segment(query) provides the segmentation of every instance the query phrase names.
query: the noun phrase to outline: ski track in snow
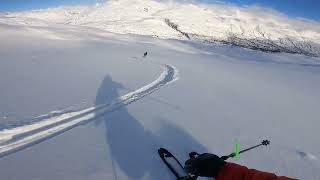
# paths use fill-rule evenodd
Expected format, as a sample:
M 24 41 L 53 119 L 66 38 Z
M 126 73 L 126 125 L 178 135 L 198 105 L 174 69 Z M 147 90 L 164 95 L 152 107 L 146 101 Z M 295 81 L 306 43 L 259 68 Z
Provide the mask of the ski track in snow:
M 178 74 L 178 70 L 174 66 L 163 64 L 164 70 L 161 74 L 156 80 L 149 84 L 141 88 L 124 95 L 116 99 L 112 102 L 107 104 L 103 104 L 85 109 L 80 111 L 72 112 L 67 112 L 58 116 L 52 117 L 34 124 L 18 127 L 11 129 L 7 129 L 0 131 L 0 158 L 24 149 L 39 143 L 48 139 L 71 129 L 80 125 L 83 125 L 94 120 L 97 117 L 108 112 L 114 111 L 120 107 L 127 105 L 140 99 L 156 91 L 160 88 L 179 79 Z

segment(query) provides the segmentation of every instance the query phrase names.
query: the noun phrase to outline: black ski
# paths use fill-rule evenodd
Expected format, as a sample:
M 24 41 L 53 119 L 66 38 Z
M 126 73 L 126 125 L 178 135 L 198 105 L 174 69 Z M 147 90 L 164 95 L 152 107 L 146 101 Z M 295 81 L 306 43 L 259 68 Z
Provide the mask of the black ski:
M 161 148 L 157 150 L 159 151 L 158 152 L 160 157 L 172 173 L 176 176 L 177 180 L 196 180 L 197 178 L 197 176 L 193 176 L 185 172 L 183 167 L 182 165 L 176 157 L 166 149 L 165 148 Z

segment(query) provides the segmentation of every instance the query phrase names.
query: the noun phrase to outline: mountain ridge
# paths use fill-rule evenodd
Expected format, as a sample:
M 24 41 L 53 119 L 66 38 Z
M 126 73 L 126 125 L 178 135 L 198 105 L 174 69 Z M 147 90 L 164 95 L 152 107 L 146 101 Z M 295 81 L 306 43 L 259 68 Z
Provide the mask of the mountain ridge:
M 319 44 L 320 40 L 320 23 L 316 22 L 289 18 L 279 13 L 257 7 L 240 7 L 223 4 L 215 4 L 211 5 L 170 2 L 161 2 L 150 0 L 113 0 L 103 3 L 90 6 L 71 6 L 29 11 L 12 13 L 8 13 L 0 18 L 0 22 L 5 22 L 4 17 L 10 17 L 12 23 L 25 24 L 35 26 L 39 26 L 57 24 L 63 24 L 80 26 L 94 28 L 114 33 L 144 35 L 167 39 L 188 39 L 188 35 L 195 35 L 190 39 L 204 40 L 207 42 L 220 42 L 233 45 L 270 52 L 283 52 L 303 54 L 311 56 L 320 56 Z M 165 20 L 169 20 L 179 28 L 179 30 L 169 27 Z

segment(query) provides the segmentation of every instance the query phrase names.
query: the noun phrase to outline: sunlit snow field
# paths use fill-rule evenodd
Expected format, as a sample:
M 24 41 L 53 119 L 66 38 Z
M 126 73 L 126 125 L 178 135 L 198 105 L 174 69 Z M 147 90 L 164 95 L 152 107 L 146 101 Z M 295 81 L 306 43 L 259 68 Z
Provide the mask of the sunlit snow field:
M 174 179 L 157 155 L 157 148 L 165 147 L 173 152 L 182 161 L 187 159 L 187 153 L 191 151 L 210 152 L 220 155 L 229 154 L 234 148 L 234 141 L 240 142 L 240 148 L 245 148 L 256 144 L 265 139 L 269 139 L 272 145 L 241 154 L 238 159 L 229 160 L 253 168 L 302 179 L 320 179 L 319 109 L 320 105 L 320 59 L 297 55 L 267 53 L 223 45 L 208 45 L 188 40 L 158 39 L 148 36 L 114 34 L 96 28 L 71 25 L 56 25 L 38 26 L 12 23 L 0 22 L 0 149 L 6 144 L 6 130 L 37 123 L 49 118 L 62 116 L 69 113 L 111 102 L 121 96 L 145 86 L 156 80 L 163 71 L 161 64 L 169 64 L 177 69 L 179 79 L 130 104 L 96 117 L 92 122 L 78 126 L 65 132 L 47 139 L 38 144 L 31 144 L 28 148 L 0 157 L 0 179 L 16 180 L 27 179 L 69 180 L 74 179 L 84 180 L 117 179 Z M 148 54 L 146 58 L 141 57 L 146 50 Z

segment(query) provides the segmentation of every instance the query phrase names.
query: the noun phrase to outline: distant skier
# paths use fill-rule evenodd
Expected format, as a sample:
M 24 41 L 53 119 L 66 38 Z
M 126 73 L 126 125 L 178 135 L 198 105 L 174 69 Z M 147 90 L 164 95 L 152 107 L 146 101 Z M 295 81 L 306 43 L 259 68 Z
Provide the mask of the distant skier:
M 144 59 L 146 57 L 148 53 L 146 51 L 143 56 Z
M 290 178 L 282 176 L 277 176 L 272 173 L 264 172 L 253 169 L 248 169 L 247 167 L 243 166 L 233 163 L 226 162 L 222 159 L 216 155 L 207 153 L 205 153 L 190 159 L 185 162 L 185 170 L 190 173 L 200 176 L 205 177 L 212 177 L 216 180 L 298 180 L 296 179 Z

